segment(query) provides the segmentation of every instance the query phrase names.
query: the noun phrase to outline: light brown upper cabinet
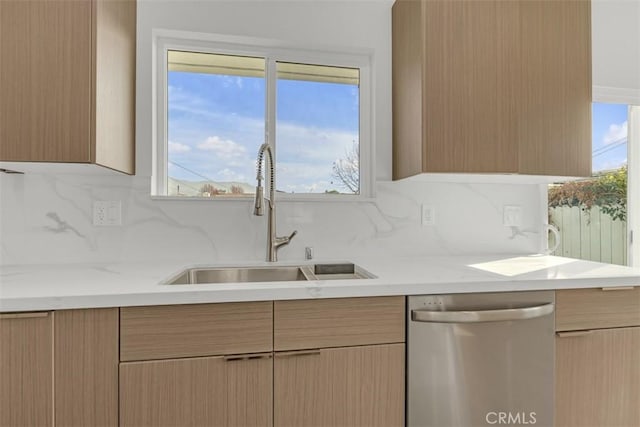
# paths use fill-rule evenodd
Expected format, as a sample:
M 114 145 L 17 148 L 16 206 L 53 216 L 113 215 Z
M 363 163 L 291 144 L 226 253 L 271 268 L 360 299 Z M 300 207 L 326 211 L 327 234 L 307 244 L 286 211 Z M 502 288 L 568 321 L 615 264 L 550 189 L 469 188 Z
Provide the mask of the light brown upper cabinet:
M 591 65 L 590 2 L 586 0 L 558 0 L 550 1 L 528 0 L 507 1 L 451 0 L 396 0 L 393 9 L 393 179 L 400 179 L 423 173 L 515 173 L 531 175 L 570 176 L 589 176 L 591 172 Z
M 136 0 L 1 0 L 0 5 L 0 117 L 0 162 L 41 162 L 95 164 L 131 174 L 135 171 L 135 74 Z

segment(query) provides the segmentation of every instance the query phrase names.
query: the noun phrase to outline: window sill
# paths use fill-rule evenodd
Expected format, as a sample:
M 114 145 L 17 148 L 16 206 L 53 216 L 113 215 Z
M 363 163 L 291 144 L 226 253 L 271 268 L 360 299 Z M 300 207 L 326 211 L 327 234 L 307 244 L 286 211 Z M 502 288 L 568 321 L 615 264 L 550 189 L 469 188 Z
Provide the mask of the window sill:
M 351 203 L 368 203 L 375 202 L 375 197 L 354 196 L 344 195 L 324 195 L 310 195 L 276 195 L 276 201 L 278 204 L 308 202 L 315 203 L 319 202 L 326 203 L 338 202 Z M 187 197 L 169 196 L 151 195 L 151 200 L 158 201 L 204 202 L 230 202 L 253 203 L 253 196 L 235 197 L 227 197 L 223 196 L 213 197 Z

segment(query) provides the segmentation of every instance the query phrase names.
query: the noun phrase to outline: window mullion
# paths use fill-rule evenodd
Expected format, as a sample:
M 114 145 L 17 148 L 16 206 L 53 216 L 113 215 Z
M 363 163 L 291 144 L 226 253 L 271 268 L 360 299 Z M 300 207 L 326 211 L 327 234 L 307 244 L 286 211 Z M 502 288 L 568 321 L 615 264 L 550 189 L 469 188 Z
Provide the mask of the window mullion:
M 274 158 L 274 163 L 277 156 L 276 149 L 276 96 L 277 74 L 277 63 L 275 59 L 269 57 L 265 57 L 266 98 L 266 106 L 265 110 L 266 114 L 265 133 L 266 131 L 265 142 L 271 145 Z M 268 170 L 265 173 L 265 182 L 270 182 L 271 177 L 267 176 Z M 275 180 L 273 185 L 276 185 Z
M 265 142 L 268 142 L 275 149 L 275 131 L 276 109 L 276 61 L 268 57 L 265 60 L 266 95 L 266 118 L 265 129 L 266 133 Z

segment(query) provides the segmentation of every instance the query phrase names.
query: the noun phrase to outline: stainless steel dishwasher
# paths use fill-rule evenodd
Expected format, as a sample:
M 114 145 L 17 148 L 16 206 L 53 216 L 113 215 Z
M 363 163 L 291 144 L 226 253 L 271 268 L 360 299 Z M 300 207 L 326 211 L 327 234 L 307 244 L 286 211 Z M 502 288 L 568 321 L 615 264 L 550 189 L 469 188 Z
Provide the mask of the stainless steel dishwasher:
M 554 376 L 554 291 L 523 292 L 414 296 L 408 298 L 407 426 L 462 427 L 497 425 L 520 425 L 553 426 Z

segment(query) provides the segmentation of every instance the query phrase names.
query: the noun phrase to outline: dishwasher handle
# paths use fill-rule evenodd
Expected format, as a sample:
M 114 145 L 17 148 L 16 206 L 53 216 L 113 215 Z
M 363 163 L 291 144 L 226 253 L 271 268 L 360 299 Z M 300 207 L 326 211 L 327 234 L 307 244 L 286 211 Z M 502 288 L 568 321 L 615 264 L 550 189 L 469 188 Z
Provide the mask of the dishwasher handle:
M 439 323 L 470 323 L 491 322 L 521 320 L 530 319 L 545 316 L 554 312 L 554 303 L 528 307 L 490 310 L 465 311 L 447 311 L 411 310 L 411 320 L 416 322 Z

